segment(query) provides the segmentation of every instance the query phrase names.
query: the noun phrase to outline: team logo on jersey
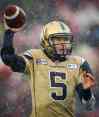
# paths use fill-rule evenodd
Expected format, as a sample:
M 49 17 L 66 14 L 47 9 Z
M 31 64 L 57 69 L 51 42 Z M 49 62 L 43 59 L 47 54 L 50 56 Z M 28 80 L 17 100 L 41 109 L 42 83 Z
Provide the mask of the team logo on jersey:
M 72 69 L 77 69 L 77 64 L 67 64 L 67 68 Z
M 36 59 L 36 64 L 48 64 L 47 60 L 45 59 Z

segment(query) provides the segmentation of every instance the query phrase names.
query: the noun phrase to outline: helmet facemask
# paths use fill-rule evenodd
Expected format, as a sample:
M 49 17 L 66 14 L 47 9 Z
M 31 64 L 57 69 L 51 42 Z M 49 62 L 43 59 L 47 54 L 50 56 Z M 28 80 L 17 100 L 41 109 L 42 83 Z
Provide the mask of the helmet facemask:
M 49 39 L 49 45 L 52 51 L 52 55 L 51 53 L 53 59 L 55 60 L 64 61 L 67 57 L 67 56 L 71 54 L 72 50 L 72 45 L 73 39 L 72 35 L 59 35 L 54 37 L 50 36 Z

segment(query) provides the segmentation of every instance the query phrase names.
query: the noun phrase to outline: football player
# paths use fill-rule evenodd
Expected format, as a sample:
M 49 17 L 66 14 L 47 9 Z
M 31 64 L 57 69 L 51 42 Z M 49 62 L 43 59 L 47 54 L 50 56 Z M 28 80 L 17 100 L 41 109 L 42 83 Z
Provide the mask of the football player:
M 17 55 L 13 46 L 13 43 L 14 31 L 11 31 L 11 28 L 7 29 L 4 34 L 4 39 L 3 46 L 1 50 L 1 55 L 3 62 L 7 65 L 11 67 L 14 72 L 20 72 L 29 74 L 30 78 L 31 91 L 32 95 L 32 112 L 31 117 L 73 117 L 75 116 L 74 111 L 75 113 L 75 96 L 76 92 L 77 92 L 82 103 L 86 104 L 86 108 L 87 106 L 91 111 L 94 107 L 95 101 L 94 93 L 93 95 L 91 88 L 95 85 L 95 80 L 91 69 L 89 64 L 88 63 L 84 58 L 77 56 L 73 56 L 71 55 L 73 42 L 73 35 L 71 30 L 68 25 L 67 25 L 60 21 L 52 21 L 45 25 L 42 30 L 41 37 L 41 48 L 39 49 L 34 49 L 28 50 L 21 56 Z

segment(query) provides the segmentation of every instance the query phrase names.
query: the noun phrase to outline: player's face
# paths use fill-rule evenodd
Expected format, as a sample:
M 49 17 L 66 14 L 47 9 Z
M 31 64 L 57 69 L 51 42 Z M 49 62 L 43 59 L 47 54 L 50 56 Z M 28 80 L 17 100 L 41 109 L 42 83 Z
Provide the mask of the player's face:
M 57 54 L 62 55 L 66 55 L 67 54 L 67 50 L 71 48 L 71 45 L 70 40 L 66 39 L 62 37 L 58 37 L 58 39 L 56 38 L 53 40 L 53 44 L 55 49 L 57 53 Z

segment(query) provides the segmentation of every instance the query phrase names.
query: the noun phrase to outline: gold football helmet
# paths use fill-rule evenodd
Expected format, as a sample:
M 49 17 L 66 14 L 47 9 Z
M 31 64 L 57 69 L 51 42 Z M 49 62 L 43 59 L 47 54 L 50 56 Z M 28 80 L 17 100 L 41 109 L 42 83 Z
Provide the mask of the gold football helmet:
M 53 61 L 57 60 L 62 61 L 66 59 L 66 56 L 71 54 L 72 48 L 73 36 L 71 30 L 68 25 L 67 25 L 60 21 L 53 21 L 49 23 L 44 26 L 41 34 L 41 47 L 47 55 L 47 56 L 53 60 Z M 56 40 L 56 38 L 59 42 L 59 40 L 64 39 L 64 43 L 67 44 L 65 48 L 64 49 L 63 53 L 61 54 L 58 53 L 55 47 L 54 40 Z

